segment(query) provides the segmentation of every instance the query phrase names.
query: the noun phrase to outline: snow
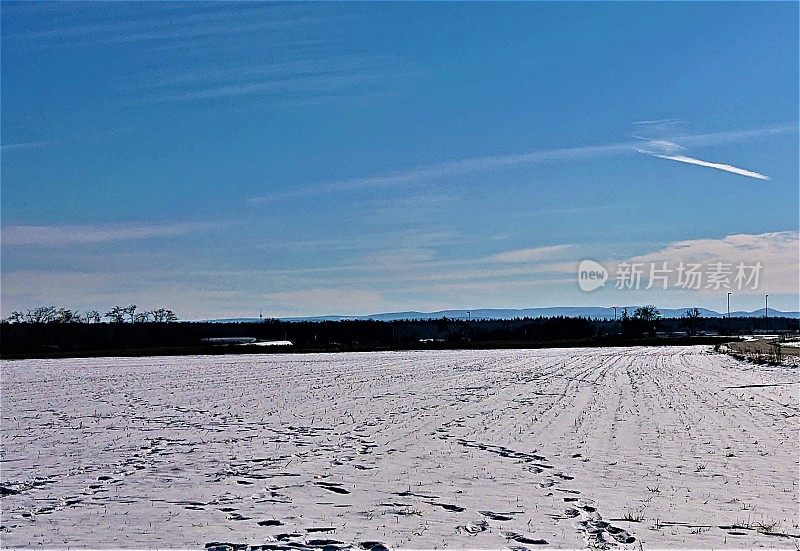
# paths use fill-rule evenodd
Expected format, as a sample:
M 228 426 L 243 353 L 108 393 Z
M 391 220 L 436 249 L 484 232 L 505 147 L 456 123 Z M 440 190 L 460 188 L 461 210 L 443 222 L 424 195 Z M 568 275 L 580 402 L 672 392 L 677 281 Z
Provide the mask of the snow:
M 741 335 L 742 341 L 766 340 L 779 340 L 781 336 L 777 335 L 760 334 L 758 335 Z
M 794 547 L 798 542 L 798 368 L 757 366 L 699 347 L 646 348 L 461 351 L 287 355 L 247 355 L 6 361 L 2 363 L 2 524 L 0 535 L 4 547 L 201 547 L 215 541 L 302 547 L 407 548 L 593 547 L 622 549 Z
M 261 346 L 293 346 L 292 341 L 286 340 L 276 340 L 272 341 L 261 341 L 250 343 L 250 345 Z

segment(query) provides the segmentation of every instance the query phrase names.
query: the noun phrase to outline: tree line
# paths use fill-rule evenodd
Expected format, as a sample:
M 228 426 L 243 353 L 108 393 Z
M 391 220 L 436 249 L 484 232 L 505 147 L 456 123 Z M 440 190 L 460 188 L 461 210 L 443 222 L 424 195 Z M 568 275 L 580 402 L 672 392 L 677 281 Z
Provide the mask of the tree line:
M 164 308 L 138 311 L 137 305 L 133 304 L 126 306 L 115 306 L 103 314 L 96 310 L 87 310 L 82 313 L 78 310 L 66 308 L 58 308 L 54 306 L 46 306 L 29 309 L 24 312 L 18 311 L 12 311 L 11 315 L 3 321 L 9 323 L 51 324 L 56 323 L 101 323 L 104 318 L 110 323 L 164 323 L 175 322 L 179 320 L 172 310 Z
M 377 320 L 295 321 L 272 319 L 250 322 L 209 322 L 135 323 L 128 314 L 111 323 L 3 323 L 0 358 L 172 354 L 268 353 L 287 350 L 281 347 L 239 345 L 217 346 L 208 342 L 210 338 L 245 337 L 263 341 L 287 340 L 292 342 L 291 351 L 307 352 L 455 348 L 533 348 L 547 346 L 630 346 L 642 344 L 715 344 L 736 336 L 766 330 L 766 319 L 751 317 L 703 317 L 699 311 L 688 310 L 682 318 L 665 318 L 649 307 L 637 313 L 633 308 L 615 320 L 565 316 L 504 319 L 463 319 L 449 318 L 384 321 Z M 800 331 L 800 319 L 783 317 L 769 319 L 769 331 Z
M 622 309 L 620 320 L 623 334 L 632 335 L 647 333 L 651 335 L 655 335 L 657 329 L 661 327 L 663 318 L 658 308 L 654 305 L 645 305 L 635 309 L 631 315 L 626 307 Z M 687 329 L 689 335 L 696 335 L 703 313 L 697 308 L 691 308 L 686 310 L 682 316 L 677 319 L 680 326 Z

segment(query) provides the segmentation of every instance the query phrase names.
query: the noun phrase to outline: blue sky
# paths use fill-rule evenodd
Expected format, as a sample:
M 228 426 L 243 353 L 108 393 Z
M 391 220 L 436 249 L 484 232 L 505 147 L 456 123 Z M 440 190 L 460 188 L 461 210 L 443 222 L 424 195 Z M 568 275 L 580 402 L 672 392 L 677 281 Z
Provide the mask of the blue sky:
M 120 303 L 171 307 L 185 319 L 238 315 L 304 315 L 457 308 L 656 303 L 665 307 L 702 306 L 723 310 L 726 294 L 715 289 L 579 290 L 576 275 L 577 263 L 588 257 L 609 266 L 629 259 L 764 261 L 760 288 L 735 293 L 735 308 L 756 309 L 769 292 L 771 307 L 798 310 L 798 3 L 591 3 L 437 4 L 53 3 L 2 3 L 2 312 L 48 304 L 97 309 Z

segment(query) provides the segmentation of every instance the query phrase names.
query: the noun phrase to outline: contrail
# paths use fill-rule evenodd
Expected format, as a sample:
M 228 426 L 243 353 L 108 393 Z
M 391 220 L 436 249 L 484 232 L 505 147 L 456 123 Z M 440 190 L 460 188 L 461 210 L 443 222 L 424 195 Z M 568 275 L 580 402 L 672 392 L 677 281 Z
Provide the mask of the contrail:
M 751 171 L 737 167 L 731 165 L 706 161 L 682 155 L 664 155 L 649 153 L 651 155 L 655 157 L 670 160 L 701 166 L 712 168 L 744 176 L 762 180 L 770 180 L 770 177 L 757 172 Z

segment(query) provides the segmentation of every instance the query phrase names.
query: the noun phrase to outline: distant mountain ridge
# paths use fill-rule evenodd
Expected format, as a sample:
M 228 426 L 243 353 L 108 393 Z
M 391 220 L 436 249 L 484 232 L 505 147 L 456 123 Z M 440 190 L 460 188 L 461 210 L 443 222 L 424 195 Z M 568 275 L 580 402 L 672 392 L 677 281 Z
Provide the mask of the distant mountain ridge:
M 283 321 L 320 321 L 365 320 L 390 321 L 421 319 L 439 319 L 445 317 L 459 319 L 507 319 L 528 317 L 532 318 L 560 316 L 569 317 L 586 317 L 598 319 L 614 319 L 614 307 L 541 307 L 539 308 L 509 309 L 495 309 L 489 308 L 444 310 L 432 312 L 411 311 L 380 313 L 365 315 L 338 315 L 295 317 L 285 317 L 277 318 Z M 672 309 L 668 308 L 658 309 L 664 318 L 679 318 L 691 307 Z M 731 317 L 764 317 L 764 308 L 752 311 L 731 311 Z M 262 319 L 242 317 L 208 320 L 204 321 L 223 323 L 228 322 L 258 322 Z M 779 317 L 800 318 L 800 312 L 783 312 L 770 308 L 767 313 L 771 317 Z M 703 317 L 721 317 L 728 315 L 705 308 L 699 308 Z M 637 306 L 617 307 L 616 314 L 619 319 L 624 307 L 631 315 Z

